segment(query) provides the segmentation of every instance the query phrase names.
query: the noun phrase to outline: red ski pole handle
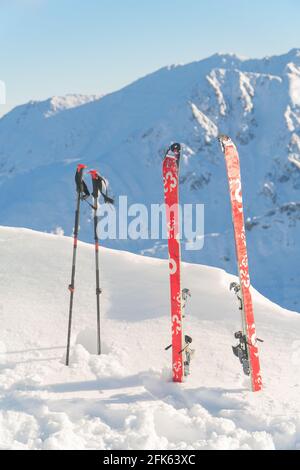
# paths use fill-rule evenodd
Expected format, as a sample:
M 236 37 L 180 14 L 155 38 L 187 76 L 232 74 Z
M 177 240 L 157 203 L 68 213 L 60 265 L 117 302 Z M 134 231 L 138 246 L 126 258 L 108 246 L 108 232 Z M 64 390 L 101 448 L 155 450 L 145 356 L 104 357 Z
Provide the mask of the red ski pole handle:
M 98 170 L 90 170 L 88 173 L 90 174 L 93 180 L 94 180 L 98 179 L 99 175 L 97 171 Z
M 86 168 L 87 168 L 87 166 L 83 164 L 78 164 L 77 167 L 77 172 L 79 172 Z

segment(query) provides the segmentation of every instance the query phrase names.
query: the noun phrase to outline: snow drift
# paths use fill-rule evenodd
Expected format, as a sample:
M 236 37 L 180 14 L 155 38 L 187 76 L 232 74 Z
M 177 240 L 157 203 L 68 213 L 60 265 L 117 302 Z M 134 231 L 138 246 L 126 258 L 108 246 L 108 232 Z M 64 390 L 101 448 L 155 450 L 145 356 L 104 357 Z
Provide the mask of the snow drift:
M 192 298 L 187 312 L 186 332 L 191 334 L 196 352 L 192 365 L 192 375 L 185 384 L 171 383 L 170 353 L 163 350 L 170 341 L 170 326 L 168 265 L 167 261 L 101 248 L 102 324 L 103 356 L 95 356 L 96 330 L 94 263 L 93 245 L 79 243 L 71 358 L 71 367 L 64 366 L 69 294 L 67 288 L 70 276 L 72 240 L 66 237 L 2 227 L 0 232 L 0 449 L 300 449 L 300 417 L 299 412 L 300 316 L 282 309 L 252 290 L 258 335 L 266 341 L 260 348 L 264 391 L 256 394 L 249 392 L 249 384 L 231 350 L 232 333 L 241 327 L 236 301 L 229 291 L 229 284 L 234 278 L 223 270 L 190 264 L 183 264 L 183 286 L 191 288 Z

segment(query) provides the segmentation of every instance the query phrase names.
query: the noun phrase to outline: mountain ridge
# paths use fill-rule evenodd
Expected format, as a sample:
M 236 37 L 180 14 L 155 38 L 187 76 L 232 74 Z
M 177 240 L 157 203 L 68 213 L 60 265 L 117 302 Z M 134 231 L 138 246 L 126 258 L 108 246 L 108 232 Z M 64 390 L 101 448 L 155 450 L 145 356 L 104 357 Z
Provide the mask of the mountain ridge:
M 300 235 L 300 206 L 299 202 L 300 174 L 297 164 L 300 158 L 300 49 L 293 49 L 286 54 L 260 59 L 242 59 L 230 54 L 218 54 L 191 64 L 163 68 L 115 92 L 79 105 L 64 108 L 64 100 L 59 100 L 53 114 L 46 116 L 51 110 L 51 99 L 27 120 L 18 120 L 12 111 L 0 120 L 0 183 L 2 190 L 0 205 L 1 224 L 23 226 L 44 231 L 52 231 L 61 226 L 67 234 L 71 234 L 73 225 L 74 199 L 73 173 L 77 162 L 81 161 L 98 170 L 109 180 L 111 189 L 115 195 L 128 195 L 128 204 L 138 202 L 146 204 L 162 202 L 161 160 L 165 149 L 172 141 L 182 141 L 184 150 L 181 168 L 181 199 L 183 203 L 203 203 L 205 207 L 205 246 L 201 252 L 188 252 L 183 249 L 183 260 L 217 266 L 234 273 L 236 269 L 228 192 L 224 162 L 216 138 L 219 132 L 229 134 L 237 144 L 240 154 L 251 278 L 255 287 L 272 300 L 288 308 L 300 310 L 297 279 L 300 275 L 297 246 Z M 152 241 L 112 241 L 104 242 L 106 246 L 167 257 L 165 244 Z M 91 241 L 91 213 L 84 208 L 81 227 L 82 240 Z M 31 110 L 39 105 L 25 105 Z

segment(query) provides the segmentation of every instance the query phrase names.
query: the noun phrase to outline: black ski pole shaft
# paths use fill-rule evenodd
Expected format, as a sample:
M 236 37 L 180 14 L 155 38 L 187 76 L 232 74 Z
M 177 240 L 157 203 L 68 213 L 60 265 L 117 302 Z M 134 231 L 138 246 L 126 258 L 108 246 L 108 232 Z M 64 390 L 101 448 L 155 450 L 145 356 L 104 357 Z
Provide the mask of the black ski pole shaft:
M 72 263 L 71 282 L 69 286 L 70 295 L 69 312 L 68 328 L 67 339 L 66 362 L 67 367 L 69 364 L 70 345 L 71 337 L 72 319 L 73 307 L 73 303 L 75 287 L 76 258 L 77 252 L 77 247 L 79 227 L 80 214 L 80 210 L 81 194 L 79 186 L 77 184 L 77 201 L 75 215 L 75 219 L 73 241 L 73 254 Z M 81 183 L 83 174 L 83 170 L 87 166 L 79 164 L 77 168 L 76 179 L 77 182 Z
M 95 244 L 95 255 L 96 277 L 96 293 L 97 315 L 97 351 L 99 356 L 101 353 L 101 348 L 100 325 L 100 296 L 101 292 L 100 285 L 99 260 L 99 242 L 97 234 L 97 225 L 98 221 L 97 210 L 98 209 L 97 204 L 97 200 L 95 197 L 94 202 L 95 209 L 94 210 L 95 214 L 94 219 Z
M 99 194 L 98 183 L 98 174 L 96 170 L 92 170 L 89 172 L 92 176 L 93 188 L 94 224 L 94 229 L 95 251 L 95 257 L 96 279 L 96 295 L 97 317 L 97 351 L 98 355 L 101 355 L 101 336 L 100 313 L 100 296 L 101 292 L 100 283 L 99 257 L 99 240 L 97 231 L 98 221 L 98 217 L 97 213 L 98 209 L 98 198 Z

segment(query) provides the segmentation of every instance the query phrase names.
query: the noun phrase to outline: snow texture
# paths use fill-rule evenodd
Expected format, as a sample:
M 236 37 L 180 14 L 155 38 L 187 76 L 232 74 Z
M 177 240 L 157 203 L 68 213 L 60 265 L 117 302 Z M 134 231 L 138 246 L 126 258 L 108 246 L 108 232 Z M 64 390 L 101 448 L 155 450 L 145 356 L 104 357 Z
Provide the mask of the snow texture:
M 258 336 L 265 340 L 260 349 L 264 387 L 263 393 L 250 393 L 248 379 L 244 377 L 237 359 L 232 355 L 233 332 L 240 328 L 239 314 L 235 298 L 229 291 L 229 283 L 236 278 L 219 269 L 191 264 L 183 264 L 183 286 L 191 289 L 192 297 L 187 310 L 186 332 L 192 336 L 196 354 L 192 363 L 192 376 L 183 384 L 171 383 L 170 353 L 163 350 L 170 341 L 170 321 L 168 267 L 167 261 L 101 248 L 102 322 L 103 355 L 95 356 L 95 324 L 94 251 L 91 245 L 79 242 L 72 339 L 71 364 L 67 369 L 64 363 L 69 294 L 67 288 L 71 268 L 72 239 L 61 235 L 39 233 L 24 229 L 0 228 L 0 321 L 0 449 L 7 449 L 300 449 L 300 397 L 299 388 L 300 340 L 300 316 L 278 307 L 253 290 L 254 305 Z
M 299 251 L 300 227 L 300 166 L 300 49 L 293 49 L 286 54 L 257 60 L 241 58 L 233 54 L 219 54 L 191 64 L 166 67 L 137 81 L 121 90 L 105 96 L 91 97 L 69 95 L 63 98 L 54 97 L 44 102 L 32 102 L 16 108 L 0 119 L 0 183 L 1 187 L 0 218 L 2 224 L 52 232 L 59 226 L 66 235 L 71 235 L 73 227 L 74 193 L 73 173 L 79 161 L 99 170 L 106 176 L 115 195 L 128 195 L 129 203 L 163 203 L 161 160 L 165 149 L 173 140 L 184 143 L 184 154 L 181 169 L 181 200 L 188 203 L 199 202 L 205 204 L 205 244 L 201 251 L 182 251 L 184 261 L 220 267 L 228 272 L 236 273 L 236 266 L 229 201 L 224 160 L 216 139 L 218 133 L 229 134 L 236 143 L 240 153 L 250 266 L 250 273 L 253 285 L 267 297 L 287 308 L 300 311 L 298 281 L 300 274 Z M 119 240 L 106 242 L 105 246 L 167 258 L 166 243 L 143 240 L 132 241 Z M 92 241 L 92 220 L 90 211 L 87 206 L 83 218 L 81 236 L 86 241 Z

